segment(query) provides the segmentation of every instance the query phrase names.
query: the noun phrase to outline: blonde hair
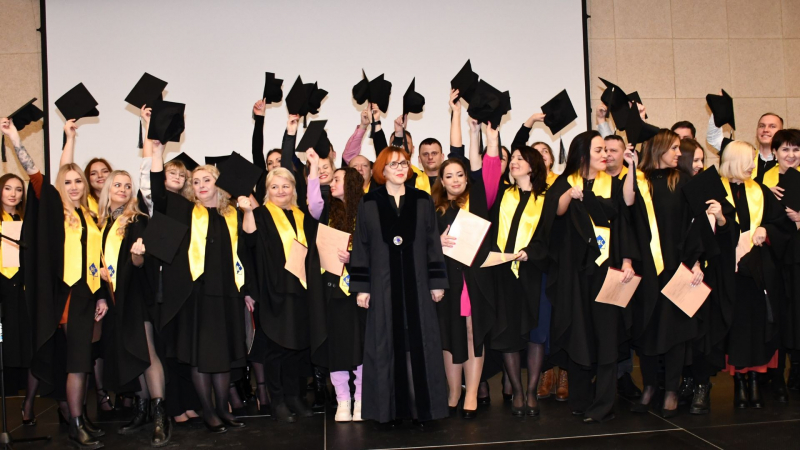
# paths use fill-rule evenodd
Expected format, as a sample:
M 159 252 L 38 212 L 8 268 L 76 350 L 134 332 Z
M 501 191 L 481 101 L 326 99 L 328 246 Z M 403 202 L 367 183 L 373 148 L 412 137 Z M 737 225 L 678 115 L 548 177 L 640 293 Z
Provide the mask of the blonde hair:
M 220 215 L 225 215 L 233 208 L 231 205 L 230 195 L 215 184 L 215 188 L 217 192 L 217 209 Z M 214 165 L 210 165 L 205 165 L 199 166 L 191 172 L 191 182 L 193 186 L 194 175 L 200 171 L 206 171 L 214 178 L 215 182 L 219 177 L 219 170 Z M 192 188 L 190 200 L 202 206 L 199 199 L 196 198 L 193 187 Z
M 269 194 L 269 186 L 274 179 L 278 177 L 288 180 L 292 186 L 293 190 L 291 202 L 291 205 L 297 207 L 297 197 L 296 180 L 293 174 L 288 169 L 280 167 L 271 170 L 267 175 L 265 184 L 266 188 L 266 194 L 264 198 L 264 202 L 265 204 L 270 201 Z
M 731 179 L 745 180 L 751 178 L 747 174 L 747 169 L 753 165 L 754 157 L 756 150 L 754 146 L 747 142 L 739 140 L 736 140 L 728 144 L 722 154 L 719 170 L 720 176 Z
M 100 196 L 98 203 L 98 208 L 99 218 L 98 223 L 101 228 L 106 226 L 111 218 L 113 212 L 111 208 L 110 190 L 116 176 L 121 175 L 126 177 L 131 181 L 132 189 L 131 196 L 128 201 L 124 206 L 124 210 L 118 219 L 122 219 L 121 224 L 117 231 L 120 236 L 124 235 L 127 226 L 137 220 L 138 216 L 145 216 L 138 206 L 138 198 L 135 194 L 136 190 L 133 187 L 133 182 L 132 178 L 128 172 L 123 170 L 115 170 L 110 173 L 102 190 Z
M 183 186 L 179 192 L 184 198 L 191 199 L 192 197 L 193 189 L 191 183 L 189 182 L 191 179 L 191 173 L 186 167 L 182 161 L 174 159 L 164 164 L 164 170 L 165 176 L 168 171 L 175 169 L 174 170 L 182 171 L 185 175 L 185 180 Z
M 80 225 L 80 221 L 72 214 L 75 208 L 73 203 L 64 187 L 67 175 L 71 171 L 76 172 L 82 181 L 84 187 L 79 202 L 81 208 L 88 212 L 90 216 L 96 219 L 95 213 L 89 210 L 87 196 L 88 198 L 89 184 L 82 169 L 76 163 L 68 163 L 60 167 L 56 177 L 55 186 L 60 195 L 62 203 L 64 215 L 64 219 L 73 227 Z

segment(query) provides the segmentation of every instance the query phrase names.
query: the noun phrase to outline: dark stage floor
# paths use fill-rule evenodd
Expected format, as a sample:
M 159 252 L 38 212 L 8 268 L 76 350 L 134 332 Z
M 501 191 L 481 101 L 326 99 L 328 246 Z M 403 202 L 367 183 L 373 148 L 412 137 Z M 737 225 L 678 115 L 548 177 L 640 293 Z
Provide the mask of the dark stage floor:
M 376 430 L 372 423 L 338 423 L 334 421 L 335 406 L 325 413 L 292 424 L 279 424 L 268 418 L 246 418 L 247 427 L 220 435 L 209 434 L 201 423 L 176 427 L 171 444 L 167 448 L 214 448 L 327 449 L 343 450 L 360 449 L 450 448 L 467 450 L 488 449 L 568 448 L 587 449 L 603 448 L 692 449 L 743 449 L 764 448 L 771 449 L 794 448 L 800 440 L 800 394 L 793 391 L 790 404 L 779 404 L 772 399 L 772 389 L 764 387 L 765 408 L 760 410 L 734 410 L 732 406 L 732 381 L 729 375 L 721 374 L 712 379 L 712 414 L 704 416 L 689 416 L 687 407 L 683 407 L 679 416 L 667 420 L 654 413 L 634 414 L 628 411 L 629 403 L 621 398 L 616 409 L 616 419 L 604 424 L 587 425 L 571 415 L 568 405 L 551 399 L 541 401 L 541 417 L 517 419 L 511 416 L 509 406 L 502 403 L 499 375 L 491 381 L 492 404 L 480 410 L 478 418 L 469 422 L 458 417 L 444 420 L 432 431 L 419 431 L 408 424 L 389 431 Z M 19 412 L 21 398 L 8 399 L 9 427 L 14 438 L 51 435 L 52 441 L 15 445 L 17 449 L 72 449 L 66 441 L 66 426 L 59 426 L 54 401 L 38 398 L 36 405 L 38 425 L 34 427 L 22 427 Z M 116 434 L 116 429 L 127 419 L 121 416 L 96 422 L 108 433 L 102 440 L 109 449 L 149 449 L 149 434 L 146 430 L 136 435 L 123 437 Z M 91 396 L 90 417 L 95 418 L 94 397 Z

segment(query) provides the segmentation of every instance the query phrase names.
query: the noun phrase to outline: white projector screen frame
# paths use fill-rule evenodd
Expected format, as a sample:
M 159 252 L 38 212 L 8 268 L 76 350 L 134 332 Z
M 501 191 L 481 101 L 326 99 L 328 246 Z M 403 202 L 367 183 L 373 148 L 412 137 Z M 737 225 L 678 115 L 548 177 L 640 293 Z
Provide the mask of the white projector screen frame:
M 505 116 L 501 130 L 502 142 L 509 145 L 520 124 L 565 87 L 579 117 L 555 138 L 541 123 L 536 125 L 530 139 L 549 142 L 558 159 L 558 138 L 563 136 L 565 148 L 574 136 L 588 128 L 588 74 L 583 0 L 510 0 L 491 2 L 471 0 L 325 1 L 244 0 L 229 2 L 202 0 L 140 0 L 133 2 L 90 0 L 46 0 L 46 59 L 43 63 L 48 114 L 46 152 L 53 175 L 58 171 L 64 119 L 53 102 L 79 82 L 83 82 L 99 103 L 100 117 L 79 120 L 75 162 L 83 166 L 94 156 L 106 157 L 114 167 L 137 173 L 141 154 L 137 147 L 138 111 L 123 100 L 144 71 L 168 81 L 164 99 L 186 104 L 186 128 L 180 143 L 167 144 L 167 160 L 184 150 L 201 163 L 204 157 L 238 152 L 251 159 L 252 105 L 260 98 L 267 70 L 283 80 L 284 99 L 299 73 L 305 82 L 318 82 L 329 94 L 315 119 L 328 119 L 327 131 L 340 159 L 345 143 L 358 123 L 361 107 L 352 100 L 351 87 L 360 80 L 362 67 L 370 78 L 383 73 L 393 84 L 389 112 L 381 119 L 388 136 L 392 131 L 392 122 L 402 111 L 402 95 L 415 76 L 416 90 L 427 98 L 424 113 L 410 116 L 408 128 L 417 143 L 428 136 L 438 138 L 447 154 L 449 143 L 449 81 L 469 58 L 475 72 L 497 89 L 510 91 L 512 111 Z M 285 102 L 268 106 L 265 119 L 265 151 L 279 147 L 287 118 Z M 375 157 L 370 138 L 364 137 L 362 152 L 369 158 Z M 468 136 L 465 112 L 462 118 L 462 134 L 466 145 Z

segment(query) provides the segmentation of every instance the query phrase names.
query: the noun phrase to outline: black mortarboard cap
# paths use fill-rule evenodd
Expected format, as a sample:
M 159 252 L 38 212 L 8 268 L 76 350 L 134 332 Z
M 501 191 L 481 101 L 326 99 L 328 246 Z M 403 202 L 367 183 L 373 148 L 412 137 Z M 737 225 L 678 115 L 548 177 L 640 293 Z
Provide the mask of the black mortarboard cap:
M 451 89 L 459 90 L 459 97 L 465 99 L 468 103 L 472 104 L 472 99 L 479 82 L 479 75 L 472 71 L 471 63 L 469 59 L 462 68 L 451 81 Z
M 628 143 L 634 146 L 641 143 L 645 142 L 655 136 L 661 129 L 643 121 L 640 116 L 636 104 L 631 105 L 627 115 L 628 120 L 626 132 Z
M 363 69 L 362 70 L 362 79 L 353 87 L 352 91 L 352 95 L 357 104 L 362 104 L 369 99 L 369 81 Z
M 566 90 L 563 90 L 541 107 L 542 111 L 545 115 L 544 122 L 548 127 L 553 135 L 555 135 L 577 118 L 577 115 Z
M 410 113 L 417 114 L 422 113 L 425 102 L 425 98 L 420 94 L 415 91 L 415 77 L 412 81 L 403 97 L 403 115 Z
M 800 210 L 800 172 L 796 169 L 788 169 L 785 173 L 780 175 L 778 186 L 784 189 L 783 196 L 780 203 L 796 212 Z
M 12 113 L 7 116 L 12 122 L 15 128 L 19 131 L 29 124 L 43 118 L 43 111 L 33 104 L 38 98 L 33 98 L 24 105 Z M 5 151 L 5 135 L 1 135 L 4 137 L 0 143 L 0 153 L 2 153 L 2 162 L 7 162 Z
M 236 152 L 233 152 L 228 159 L 217 167 L 220 172 L 220 175 L 216 182 L 216 185 L 230 194 L 234 199 L 240 196 L 247 196 L 251 194 L 254 188 L 264 171 L 260 168 L 256 166 Z
M 628 100 L 635 103 L 642 104 L 643 106 L 643 102 L 637 90 L 627 95 Z M 648 119 L 648 116 L 645 112 L 645 119 Z
M 205 156 L 204 160 L 206 165 L 212 165 L 218 168 L 229 158 L 230 158 L 230 155 L 224 155 L 222 156 Z
M 608 108 L 611 114 L 617 128 L 622 131 L 626 130 L 629 111 L 629 99 L 623 90 L 616 85 L 604 79 L 599 79 L 607 86 L 601 96 L 601 100 Z
M 720 128 L 726 124 L 729 124 L 735 131 L 735 125 L 733 103 L 732 97 L 722 90 L 722 95 L 707 94 L 706 98 L 707 102 L 714 116 L 715 125 Z
M 67 120 L 77 120 L 86 117 L 92 117 L 99 116 L 99 112 L 96 108 L 98 104 L 83 84 L 79 83 L 55 101 L 55 105 Z
M 304 118 L 309 114 L 317 114 L 322 101 L 327 95 L 327 91 L 318 88 L 317 83 L 304 84 L 299 75 L 286 98 L 286 103 L 287 109 L 290 114 L 297 114 Z
M 718 151 L 718 155 L 721 159 L 723 152 L 727 146 L 729 144 L 733 142 L 734 142 L 734 140 L 727 137 L 723 137 L 723 139 L 721 143 L 719 153 Z
M 184 116 L 185 108 L 185 104 L 166 101 L 161 101 L 153 105 L 147 139 L 157 140 L 162 143 L 171 142 L 179 142 L 182 133 L 185 127 Z
M 510 98 L 507 91 L 503 93 L 493 87 L 483 80 L 480 80 L 469 105 L 468 112 L 469 116 L 482 123 L 487 123 L 492 122 L 494 129 L 499 125 L 499 119 L 510 110 Z
M 362 68 L 362 80 L 355 85 L 352 90 L 353 97 L 359 105 L 367 101 L 376 104 L 381 111 L 385 113 L 388 109 L 389 102 L 391 91 L 392 83 L 386 80 L 383 74 L 370 81 Z
M 682 188 L 683 193 L 691 207 L 693 216 L 698 217 L 706 212 L 708 205 L 705 203 L 709 200 L 715 200 L 723 204 L 727 195 L 716 167 L 712 165 L 695 176 Z
M 280 102 L 283 98 L 282 86 L 283 80 L 275 78 L 275 74 L 270 72 L 266 72 L 266 79 L 263 93 L 263 97 L 267 104 Z
M 320 158 L 327 158 L 330 152 L 330 145 L 325 128 L 327 120 L 316 120 L 310 122 L 306 130 L 297 146 L 297 151 L 304 152 L 310 148 L 313 148 Z
M 144 73 L 125 99 L 126 102 L 140 109 L 146 105 L 151 108 L 162 99 L 162 93 L 168 83 L 151 75 L 148 73 Z
M 149 221 L 145 231 L 141 237 L 147 249 L 147 253 L 168 264 L 171 264 L 188 231 L 189 227 L 176 220 L 155 210 L 152 217 Z
M 200 165 L 187 154 L 184 151 L 169 161 L 179 161 L 183 163 L 187 170 L 192 171 Z

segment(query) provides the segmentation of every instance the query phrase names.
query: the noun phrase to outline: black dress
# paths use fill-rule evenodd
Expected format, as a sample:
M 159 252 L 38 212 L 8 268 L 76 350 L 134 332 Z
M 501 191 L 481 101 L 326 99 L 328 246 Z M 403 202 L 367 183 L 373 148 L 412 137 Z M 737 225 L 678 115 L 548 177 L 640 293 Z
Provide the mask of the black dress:
M 432 200 L 428 194 L 407 186 L 399 206 L 383 186 L 365 195 L 360 202 L 351 258 L 351 293 L 370 293 L 364 352 L 362 418 L 386 423 L 397 418 L 412 418 L 412 408 L 409 389 L 413 389 L 417 418 L 422 421 L 448 417 L 447 389 L 438 319 L 430 291 L 448 287 L 445 263 Z M 410 355 L 411 371 L 407 370 L 407 355 Z

